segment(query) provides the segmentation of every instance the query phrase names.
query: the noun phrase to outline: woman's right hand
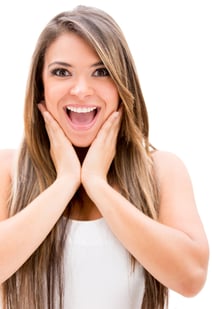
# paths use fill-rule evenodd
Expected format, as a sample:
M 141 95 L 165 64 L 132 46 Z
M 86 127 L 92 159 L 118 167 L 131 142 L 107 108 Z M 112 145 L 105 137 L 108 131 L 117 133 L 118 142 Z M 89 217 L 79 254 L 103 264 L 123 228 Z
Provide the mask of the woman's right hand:
M 48 111 L 43 103 L 38 103 L 38 107 L 44 119 L 47 133 L 50 141 L 50 152 L 57 174 L 57 179 L 62 177 L 66 177 L 66 178 L 71 180 L 71 183 L 73 183 L 76 189 L 76 191 L 80 184 L 81 165 L 77 155 L 73 146 L 64 133 L 62 129 L 58 123 L 54 118 Z
M 10 158 L 8 153 L 5 154 L 0 152 L 0 243 L 0 285 L 17 271 L 29 258 L 42 243 L 58 221 L 64 214 L 64 212 L 69 202 L 73 197 L 77 190 L 80 184 L 80 172 L 81 166 L 76 153 L 72 145 L 57 122 L 51 114 L 46 110 L 45 105 L 41 103 L 39 107 L 44 119 L 48 136 L 50 141 L 50 152 L 57 174 L 56 180 L 36 197 L 15 214 L 9 217 L 8 210 L 8 197 L 11 190 L 11 167 L 13 166 L 16 155 Z M 23 163 L 26 157 L 22 158 Z

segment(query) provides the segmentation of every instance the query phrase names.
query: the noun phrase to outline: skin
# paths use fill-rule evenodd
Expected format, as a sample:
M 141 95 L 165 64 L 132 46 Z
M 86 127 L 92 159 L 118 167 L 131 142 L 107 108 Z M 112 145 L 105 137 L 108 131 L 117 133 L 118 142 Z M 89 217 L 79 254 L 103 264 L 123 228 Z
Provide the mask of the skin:
M 46 101 L 38 106 L 41 112 L 48 111 L 59 124 L 68 139 L 74 147 L 81 163 L 84 161 L 81 172 L 77 156 L 72 151 L 72 155 L 74 166 L 69 167 L 72 172 L 78 167 L 78 171 L 74 174 L 77 180 L 77 176 L 84 173 L 84 166 L 87 166 L 87 161 L 84 159 L 87 152 L 87 148 L 91 145 L 100 129 L 109 116 L 112 117 L 106 126 L 110 126 L 112 120 L 119 116 L 117 124 L 119 123 L 120 117 L 117 112 L 119 104 L 119 95 L 116 86 L 96 53 L 84 40 L 75 34 L 65 33 L 56 40 L 46 52 L 43 73 L 44 95 Z M 97 107 L 98 111 L 94 123 L 92 121 L 92 126 L 76 125 L 70 121 L 66 111 L 67 106 L 77 108 Z M 81 194 L 84 200 L 83 213 L 80 205 L 77 200 L 72 204 L 71 214 L 72 218 L 79 219 L 89 218 L 94 215 L 96 219 L 101 216 L 98 209 L 87 195 L 83 188 L 81 188 Z M 107 157 L 103 152 L 104 158 L 101 163 L 101 165 L 105 164 L 105 178 L 115 153 L 115 145 L 113 141 L 114 146 L 111 155 Z M 114 140 L 118 133 L 119 125 L 111 136 Z M 96 153 L 92 154 L 92 146 L 89 152 L 93 157 L 92 161 L 96 162 Z M 51 128 L 47 125 L 48 134 L 54 136 L 54 132 L 50 132 Z M 109 147 L 112 139 L 108 139 Z M 103 151 L 104 145 L 99 145 Z M 82 182 L 79 178 L 78 185 Z
M 80 214 L 76 211 L 73 213 L 81 219 L 90 220 L 103 216 L 113 233 L 133 256 L 156 278 L 166 286 L 185 296 L 192 296 L 199 292 L 203 286 L 206 279 L 208 260 L 208 245 L 202 224 L 197 211 L 191 182 L 188 172 L 182 161 L 172 153 L 156 151 L 152 154 L 156 173 L 160 188 L 160 211 L 158 221 L 153 220 L 143 214 L 128 201 L 116 190 L 107 183 L 107 174 L 115 153 L 116 142 L 121 120 L 122 110 L 116 111 L 118 106 L 118 94 L 110 78 L 97 78 L 93 84 L 92 65 L 98 58 L 90 47 L 80 39 L 70 35 L 66 37 L 68 54 L 72 54 L 72 44 L 81 44 L 83 50 L 78 50 L 79 63 L 68 59 L 64 60 L 73 65 L 73 76 L 61 81 L 49 76 L 45 66 L 51 61 L 56 61 L 52 55 L 58 42 L 50 46 L 46 56 L 43 76 L 45 92 L 45 103 L 39 104 L 39 108 L 44 118 L 51 145 L 51 155 L 57 171 L 57 177 L 54 183 L 25 208 L 13 217 L 8 219 L 6 204 L 11 175 L 11 169 L 14 153 L 10 151 L 1 151 L 0 156 L 0 223 L 0 282 L 4 281 L 15 272 L 41 243 L 62 214 L 68 201 L 72 198 L 80 186 L 83 188 L 83 210 Z M 63 106 L 74 99 L 75 104 L 87 101 L 88 91 L 90 96 L 94 96 L 91 104 L 98 104 L 101 108 L 94 126 L 87 131 L 83 130 L 76 132 L 68 123 L 63 112 Z M 104 91 L 104 85 L 112 90 L 110 94 Z M 74 79 L 75 93 L 73 94 L 71 85 Z M 83 161 L 79 154 L 79 149 L 83 149 Z M 70 92 L 67 85 L 69 80 Z M 65 39 L 61 37 L 58 41 Z M 54 87 L 58 90 L 56 94 Z
M 45 105 L 47 109 L 57 121 L 72 144 L 79 147 L 87 147 L 92 143 L 102 125 L 112 112 L 117 110 L 119 102 L 119 95 L 115 84 L 108 74 L 108 72 L 94 50 L 82 39 L 75 34 L 66 33 L 60 36 L 51 46 L 47 51 L 44 64 L 43 75 Z M 97 107 L 98 111 L 92 126 L 78 125 L 74 125 L 67 116 L 66 109 L 67 106 L 80 108 Z

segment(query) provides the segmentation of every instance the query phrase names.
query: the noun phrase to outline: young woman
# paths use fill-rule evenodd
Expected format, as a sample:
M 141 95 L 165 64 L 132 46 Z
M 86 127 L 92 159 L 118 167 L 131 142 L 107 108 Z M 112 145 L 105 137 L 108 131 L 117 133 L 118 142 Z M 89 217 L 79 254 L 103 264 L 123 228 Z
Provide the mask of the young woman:
M 59 308 L 72 309 L 139 309 L 162 309 L 167 305 L 168 288 L 187 296 L 193 296 L 201 290 L 206 279 L 208 258 L 208 243 L 196 207 L 190 178 L 182 161 L 173 154 L 156 150 L 150 143 L 148 137 L 148 116 L 132 57 L 121 30 L 113 19 L 104 12 L 95 8 L 80 6 L 72 11 L 61 13 L 50 21 L 41 34 L 34 52 L 26 93 L 25 108 L 25 128 L 23 141 L 19 151 L 2 150 L 0 156 L 0 281 L 2 285 L 2 301 L 4 309 L 55 309 Z

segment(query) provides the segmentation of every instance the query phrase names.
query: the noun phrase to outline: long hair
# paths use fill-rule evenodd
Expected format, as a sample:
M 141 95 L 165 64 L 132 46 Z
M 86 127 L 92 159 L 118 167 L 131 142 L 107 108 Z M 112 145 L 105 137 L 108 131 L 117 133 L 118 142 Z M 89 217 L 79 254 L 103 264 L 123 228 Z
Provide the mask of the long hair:
M 123 195 L 136 207 L 150 218 L 157 219 L 159 210 L 159 193 L 151 156 L 151 146 L 149 142 L 149 131 L 148 116 L 133 59 L 123 34 L 116 22 L 106 13 L 98 9 L 84 6 L 78 6 L 74 10 L 61 13 L 50 21 L 42 32 L 38 40 L 33 56 L 27 84 L 24 112 L 24 136 L 19 152 L 16 172 L 11 189 L 11 198 L 8 205 L 10 217 L 22 209 L 51 184 L 53 183 L 56 177 L 56 172 L 48 150 L 50 146 L 43 119 L 36 105 L 42 100 L 44 91 L 42 77 L 45 53 L 49 46 L 63 33 L 73 32 L 83 38 L 96 52 L 108 70 L 111 77 L 116 84 L 123 107 L 123 116 L 117 142 L 117 151 L 108 174 L 108 181 L 117 185 Z M 65 242 L 66 220 L 61 217 L 44 241 L 18 271 L 3 284 L 4 309 L 47 309 L 63 308 L 63 254 Z M 145 271 L 145 290 L 141 309 L 161 309 L 165 307 L 168 297 L 168 290 L 147 271 Z M 56 304 L 55 299 L 59 299 Z

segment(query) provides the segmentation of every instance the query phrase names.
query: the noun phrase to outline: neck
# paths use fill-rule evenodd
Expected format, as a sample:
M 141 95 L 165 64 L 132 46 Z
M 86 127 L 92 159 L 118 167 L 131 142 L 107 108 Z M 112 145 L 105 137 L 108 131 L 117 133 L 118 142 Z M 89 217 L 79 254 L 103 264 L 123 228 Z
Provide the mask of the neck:
M 102 216 L 101 215 L 99 211 L 93 202 L 89 197 L 84 189 L 81 185 L 73 197 L 70 204 L 69 215 L 72 219 L 83 220 L 93 220 L 98 218 Z M 86 148 L 74 147 L 81 164 L 82 164 L 85 158 L 88 151 L 89 147 Z
M 81 164 L 82 164 L 85 158 L 88 151 L 89 147 L 83 147 L 85 148 L 78 147 L 74 147 L 75 150 L 79 159 Z

